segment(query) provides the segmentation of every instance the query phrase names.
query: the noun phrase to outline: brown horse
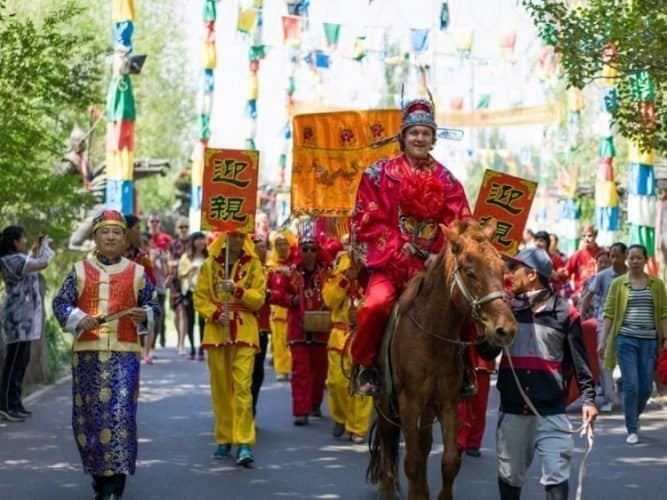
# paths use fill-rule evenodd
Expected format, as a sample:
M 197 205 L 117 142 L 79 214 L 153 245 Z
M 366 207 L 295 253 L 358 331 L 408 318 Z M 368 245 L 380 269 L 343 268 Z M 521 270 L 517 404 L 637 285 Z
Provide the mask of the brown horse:
M 390 362 L 394 385 L 393 394 L 376 401 L 378 415 L 371 445 L 371 458 L 367 474 L 369 481 L 378 483 L 379 499 L 395 499 L 399 488 L 397 467 L 400 430 L 404 433 L 406 451 L 404 467 L 408 479 L 408 500 L 427 500 L 429 496 L 427 477 L 427 460 L 432 444 L 432 426 L 436 418 L 440 422 L 444 445 L 441 469 L 443 483 L 438 500 L 453 499 L 453 482 L 460 467 L 460 458 L 456 445 L 458 425 L 457 402 L 463 378 L 463 352 L 467 343 L 460 340 L 460 331 L 465 319 L 472 317 L 482 338 L 496 345 L 510 345 L 517 330 L 517 324 L 505 298 L 503 283 L 503 260 L 490 242 L 497 228 L 494 220 L 483 226 L 474 221 L 464 222 L 456 221 L 449 227 L 441 226 L 448 241 L 436 260 L 423 272 L 413 278 L 399 300 L 399 314 L 391 344 Z

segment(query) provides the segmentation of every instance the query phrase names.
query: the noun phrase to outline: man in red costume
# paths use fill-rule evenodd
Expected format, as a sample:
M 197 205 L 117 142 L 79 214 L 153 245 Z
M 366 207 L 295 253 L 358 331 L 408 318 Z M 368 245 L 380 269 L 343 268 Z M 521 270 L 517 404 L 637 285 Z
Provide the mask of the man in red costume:
M 305 312 L 325 309 L 322 296 L 322 290 L 327 278 L 327 267 L 321 257 L 321 249 L 317 240 L 310 235 L 302 235 L 299 242 L 299 263 L 273 275 L 269 292 L 271 304 L 287 308 L 287 342 L 290 348 L 292 360 L 291 376 L 292 402 L 292 410 L 294 418 L 294 425 L 300 426 L 307 425 L 309 416 L 321 417 L 320 406 L 322 402 L 328 365 L 327 347 L 329 332 L 309 331 L 304 323 Z
M 430 101 L 419 99 L 408 102 L 403 109 L 403 118 L 399 138 L 402 155 L 389 160 L 380 160 L 364 172 L 359 187 L 352 222 L 353 245 L 370 275 L 363 304 L 358 313 L 356 333 L 351 348 L 354 363 L 360 367 L 357 383 L 359 392 L 370 395 L 380 392 L 378 375 L 371 368 L 378 352 L 387 322 L 395 302 L 411 277 L 428 265 L 442 248 L 444 235 L 439 228 L 438 223 L 448 224 L 457 219 L 465 219 L 471 216 L 463 187 L 448 169 L 434 159 L 430 154 L 436 139 L 437 126 L 434 119 L 434 107 Z

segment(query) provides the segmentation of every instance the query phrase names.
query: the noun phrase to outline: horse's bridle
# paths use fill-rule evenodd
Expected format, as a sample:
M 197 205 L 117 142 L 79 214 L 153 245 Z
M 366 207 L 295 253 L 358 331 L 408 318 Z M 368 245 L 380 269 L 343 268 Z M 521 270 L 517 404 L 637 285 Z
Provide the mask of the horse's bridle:
M 477 322 L 482 322 L 481 312 L 481 308 L 483 305 L 498 299 L 506 300 L 507 296 L 504 291 L 494 291 L 478 299 L 474 297 L 465 283 L 461 275 L 460 268 L 456 267 L 450 287 L 450 293 L 452 293 L 455 285 L 459 288 L 459 290 L 471 308 L 471 317 Z

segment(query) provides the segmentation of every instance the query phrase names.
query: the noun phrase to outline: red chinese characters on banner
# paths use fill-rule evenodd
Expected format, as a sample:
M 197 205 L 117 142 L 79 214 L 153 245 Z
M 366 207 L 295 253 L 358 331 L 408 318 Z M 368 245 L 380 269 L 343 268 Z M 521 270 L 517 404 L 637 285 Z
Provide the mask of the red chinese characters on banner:
M 517 253 L 528 218 L 537 187 L 537 183 L 532 181 L 491 170 L 486 170 L 483 178 L 473 216 L 482 223 L 492 217 L 497 220 L 497 228 L 493 243 L 500 252 L 512 256 Z
M 205 149 L 202 196 L 201 225 L 202 230 L 213 231 L 251 233 L 254 229 L 257 198 L 257 191 L 259 160 L 259 151 L 251 151 L 224 149 L 210 149 Z

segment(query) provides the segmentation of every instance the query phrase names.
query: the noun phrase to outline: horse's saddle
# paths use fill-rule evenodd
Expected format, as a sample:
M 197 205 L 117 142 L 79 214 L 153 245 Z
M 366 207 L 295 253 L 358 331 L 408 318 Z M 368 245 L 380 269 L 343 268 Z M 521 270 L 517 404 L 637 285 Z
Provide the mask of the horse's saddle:
M 398 311 L 398 303 L 395 304 L 388 322 L 385 329 L 380 355 L 378 362 L 380 368 L 379 372 L 382 380 L 382 396 L 390 396 L 393 392 L 393 379 L 391 361 L 391 345 L 393 337 L 398 321 L 399 316 Z

